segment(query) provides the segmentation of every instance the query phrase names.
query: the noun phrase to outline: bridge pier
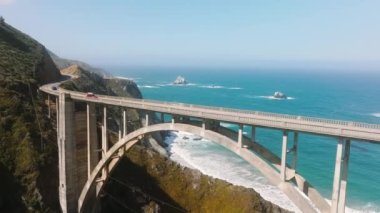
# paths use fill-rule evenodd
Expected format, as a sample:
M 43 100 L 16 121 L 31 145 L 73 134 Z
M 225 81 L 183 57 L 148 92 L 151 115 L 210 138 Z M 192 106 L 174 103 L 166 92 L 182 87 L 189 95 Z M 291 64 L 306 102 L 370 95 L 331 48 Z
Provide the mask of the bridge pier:
M 57 127 L 56 125 L 57 133 L 57 141 L 59 141 L 59 128 L 60 130 L 59 125 L 59 102 L 60 104 L 59 100 L 59 96 L 56 97 L 56 103 L 55 101 L 56 105 L 56 123 Z
M 145 127 L 149 126 L 149 115 L 147 111 L 145 114 Z
M 286 130 L 284 130 L 283 133 L 282 149 L 281 162 L 281 167 L 280 176 L 282 181 L 286 181 L 286 165 L 287 153 L 288 135 L 288 131 Z
M 127 116 L 125 108 L 123 111 L 123 136 L 124 138 L 127 134 Z
M 51 116 L 51 103 L 50 96 L 48 93 L 48 117 L 50 120 Z
M 204 119 L 202 119 L 202 121 L 201 128 L 202 126 L 201 134 L 202 138 L 204 136 L 206 129 L 206 120 Z
M 296 168 L 298 157 L 298 132 L 294 132 L 294 138 L 292 150 L 293 154 L 292 163 L 292 167 L 295 171 L 296 169 Z
M 243 133 L 242 135 L 243 131 L 243 125 L 241 124 L 239 124 L 238 135 L 238 147 L 241 148 L 243 147 L 243 140 L 242 142 L 243 138 Z
M 108 151 L 107 131 L 107 108 L 108 107 L 104 106 L 103 111 L 103 117 L 102 134 L 102 159 L 106 156 L 106 152 Z M 104 167 L 102 171 L 102 180 L 105 180 L 107 175 L 108 175 L 107 167 Z M 104 183 L 100 182 L 98 183 L 101 185 Z
M 333 187 L 332 198 L 331 213 L 345 213 L 346 190 L 347 186 L 348 170 L 348 166 L 350 151 L 350 141 L 342 138 L 338 138 L 337 150 L 335 167 Z
M 59 139 L 58 143 L 59 161 L 59 197 L 61 208 L 63 213 L 71 212 L 75 212 L 77 209 L 77 201 L 78 195 L 77 178 L 76 155 L 75 132 L 75 115 L 74 102 L 70 99 L 69 95 L 64 93 L 59 93 L 59 127 L 58 131 Z
M 91 174 L 91 172 L 98 162 L 98 155 L 96 152 L 97 148 L 98 150 L 97 136 L 96 117 L 96 113 L 95 104 L 93 103 L 87 103 L 87 173 L 89 178 Z

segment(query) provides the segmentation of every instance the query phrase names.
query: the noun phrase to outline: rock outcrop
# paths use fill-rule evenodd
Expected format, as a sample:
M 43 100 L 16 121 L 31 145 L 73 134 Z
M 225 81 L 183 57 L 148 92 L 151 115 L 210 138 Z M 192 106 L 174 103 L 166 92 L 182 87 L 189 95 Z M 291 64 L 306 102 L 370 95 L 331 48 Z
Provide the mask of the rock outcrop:
M 185 79 L 184 77 L 180 76 L 178 76 L 173 83 L 173 84 L 180 85 L 186 85 L 188 83 Z
M 275 92 L 273 96 L 274 98 L 281 99 L 286 99 L 287 97 L 284 93 L 280 92 Z

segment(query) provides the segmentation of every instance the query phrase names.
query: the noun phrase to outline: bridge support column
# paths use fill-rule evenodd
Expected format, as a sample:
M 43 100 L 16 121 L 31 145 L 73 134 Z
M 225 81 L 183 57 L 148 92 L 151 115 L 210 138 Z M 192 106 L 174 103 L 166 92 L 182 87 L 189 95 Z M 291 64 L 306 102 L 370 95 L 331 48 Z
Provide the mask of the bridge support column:
M 296 170 L 296 168 L 298 157 L 298 132 L 294 132 L 294 138 L 292 152 L 293 150 L 292 166 L 293 169 Z
M 242 135 L 243 131 L 243 125 L 241 124 L 239 124 L 238 137 L 238 147 L 241 148 L 243 147 L 243 140 L 242 142 L 243 138 L 243 133 Z
M 59 97 L 60 96 L 56 97 L 56 103 L 55 101 L 56 105 L 56 120 L 57 124 L 55 125 L 57 125 L 56 130 L 57 128 L 57 141 L 59 141 Z
M 126 110 L 123 110 L 123 136 L 125 137 L 127 134 L 127 117 Z
M 59 96 L 59 127 L 58 131 L 59 137 L 58 145 L 59 159 L 59 199 L 61 207 L 63 213 L 72 212 L 77 212 L 77 202 L 78 196 L 76 158 L 75 130 L 75 115 L 74 102 L 70 99 L 68 94 L 60 93 Z
M 147 112 L 145 115 L 145 127 L 149 126 L 149 115 Z
M 348 166 L 350 151 L 350 140 L 345 140 L 341 138 L 339 138 L 337 146 L 337 151 L 335 169 L 333 187 L 332 201 L 331 210 L 332 213 L 344 213 L 345 211 L 346 191 L 347 186 L 348 170 Z
M 87 167 L 88 179 L 90 176 L 92 171 L 98 162 L 98 154 L 95 152 L 98 148 L 97 137 L 96 116 L 95 104 L 93 103 L 87 103 Z
M 253 126 L 251 128 L 251 139 L 252 143 L 255 143 L 256 141 L 256 128 L 257 127 Z
M 51 103 L 50 96 L 48 93 L 48 117 L 50 120 L 51 116 Z
M 104 158 L 108 149 L 107 132 L 107 110 L 106 106 L 104 106 L 103 113 L 103 117 L 102 134 L 102 158 Z M 103 168 L 102 173 L 102 179 L 104 180 L 107 175 L 108 175 L 107 166 Z
M 201 128 L 202 126 L 201 134 L 202 138 L 204 136 L 206 128 L 206 120 L 204 119 L 202 119 L 202 121 Z
M 288 136 L 288 132 L 289 131 L 285 130 L 283 132 L 282 150 L 281 163 L 281 167 L 280 176 L 282 181 L 285 181 L 286 179 L 286 168 L 287 150 Z

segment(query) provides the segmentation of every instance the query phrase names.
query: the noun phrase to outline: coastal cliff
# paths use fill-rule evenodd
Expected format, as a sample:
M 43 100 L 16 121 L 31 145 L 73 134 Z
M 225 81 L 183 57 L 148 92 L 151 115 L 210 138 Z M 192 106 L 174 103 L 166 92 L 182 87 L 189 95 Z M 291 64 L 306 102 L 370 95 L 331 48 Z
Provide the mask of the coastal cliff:
M 60 81 L 61 76 L 59 70 L 56 68 L 45 47 L 30 37 L 2 21 L 0 25 L 0 190 L 0 212 L 22 212 L 55 211 L 59 211 L 58 196 L 58 175 L 56 167 L 57 163 L 56 133 L 47 117 L 44 99 L 38 95 L 37 90 L 40 85 L 50 82 Z

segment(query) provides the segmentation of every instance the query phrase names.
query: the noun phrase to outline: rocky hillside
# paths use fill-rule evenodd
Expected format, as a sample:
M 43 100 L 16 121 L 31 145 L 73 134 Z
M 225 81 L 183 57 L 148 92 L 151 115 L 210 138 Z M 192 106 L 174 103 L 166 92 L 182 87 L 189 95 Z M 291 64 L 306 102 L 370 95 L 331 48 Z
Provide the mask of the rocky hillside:
M 49 54 L 53 60 L 57 67 L 57 68 L 61 70 L 69 67 L 73 65 L 75 65 L 79 66 L 85 70 L 89 71 L 90 72 L 96 73 L 103 77 L 110 77 L 111 75 L 110 73 L 102 69 L 94 67 L 86 63 L 81 61 L 68 59 L 62 58 L 58 56 L 51 51 L 48 51 Z
M 61 78 L 59 71 L 55 66 L 44 46 L 25 34 L 7 24 L 2 20 L 0 24 L 0 190 L 0 212 L 47 211 L 59 210 L 57 194 L 58 185 L 56 167 L 57 159 L 55 130 L 51 128 L 51 123 L 46 117 L 43 99 L 37 94 L 37 90 L 40 85 L 50 82 L 57 81 Z

